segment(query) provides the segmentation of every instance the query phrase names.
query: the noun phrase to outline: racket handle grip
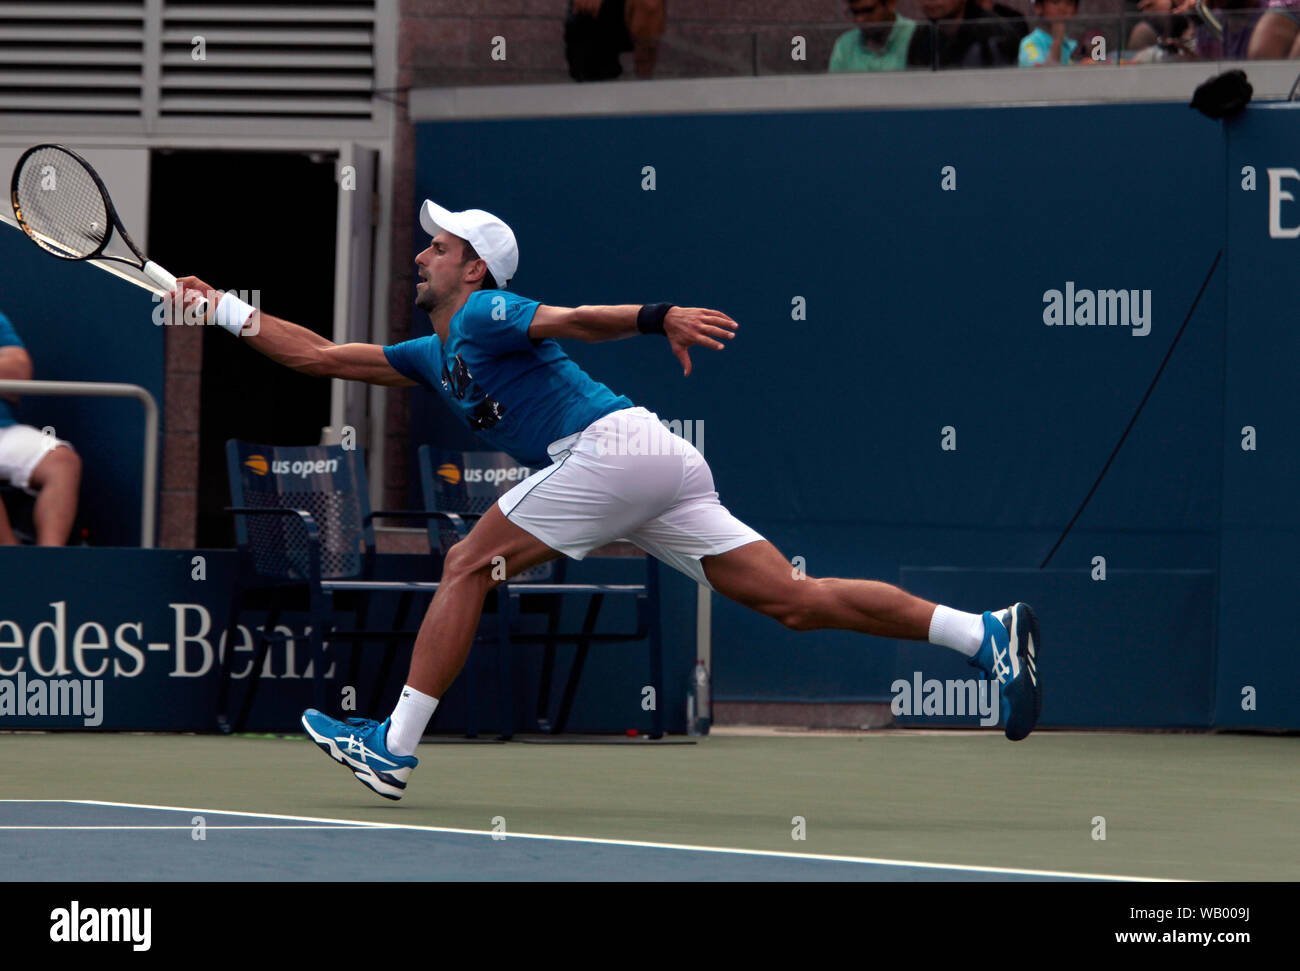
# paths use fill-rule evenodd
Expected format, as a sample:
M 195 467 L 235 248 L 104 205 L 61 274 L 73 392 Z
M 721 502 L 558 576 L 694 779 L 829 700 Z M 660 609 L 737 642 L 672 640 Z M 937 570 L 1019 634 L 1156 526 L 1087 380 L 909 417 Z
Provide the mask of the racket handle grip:
M 144 273 L 154 282 L 168 292 L 175 290 L 178 279 L 157 264 L 147 260 L 142 269 Z M 194 305 L 194 311 L 203 321 L 207 321 L 209 313 L 209 304 L 205 298 Z
M 175 288 L 178 279 L 153 261 L 147 261 L 142 268 L 144 273 L 154 282 L 169 292 Z

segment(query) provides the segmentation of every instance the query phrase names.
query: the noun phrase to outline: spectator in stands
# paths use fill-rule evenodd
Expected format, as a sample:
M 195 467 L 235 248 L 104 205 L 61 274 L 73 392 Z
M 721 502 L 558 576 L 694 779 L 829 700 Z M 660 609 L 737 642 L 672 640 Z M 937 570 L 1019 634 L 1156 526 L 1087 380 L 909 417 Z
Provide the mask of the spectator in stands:
M 1254 28 L 1249 40 L 1247 57 L 1254 59 L 1279 59 L 1300 57 L 1300 0 L 1267 0 L 1266 8 Z
M 1022 12 L 1015 8 L 993 0 L 977 0 L 981 8 L 986 12 L 1003 18 L 1012 22 L 1022 37 L 1029 33 L 1028 25 Z
M 1034 0 L 1035 13 L 1045 22 L 1021 40 L 1019 50 L 1019 63 L 1021 67 L 1070 64 L 1079 42 L 1066 36 L 1069 22 L 1078 11 L 1078 0 Z
M 1257 55 L 1249 53 L 1250 43 L 1265 0 L 1214 0 L 1208 5 L 1223 27 L 1222 39 L 1195 15 L 1195 0 L 1129 0 L 1128 9 L 1140 9 L 1169 15 L 1144 19 L 1134 26 L 1129 39 L 1129 51 L 1138 53 L 1130 59 L 1134 62 L 1177 59 L 1243 59 L 1248 56 L 1285 57 L 1287 51 Z M 1288 22 L 1293 37 L 1295 32 L 1295 22 L 1283 17 L 1282 32 L 1286 32 Z M 1261 34 L 1261 43 L 1268 44 L 1272 42 Z M 1275 40 L 1278 35 L 1268 31 Z
M 895 13 L 895 0 L 848 0 L 847 6 L 858 27 L 844 33 L 836 41 L 830 58 L 829 71 L 834 72 L 892 71 L 905 69 L 909 47 L 917 22 Z
M 666 22 L 665 0 L 572 0 L 565 22 L 565 53 L 570 75 L 576 81 L 614 80 L 622 74 L 619 54 L 633 50 L 635 74 L 646 80 L 653 75 L 659 44 Z
M 921 9 L 929 22 L 916 27 L 908 54 L 908 66 L 929 68 L 1010 66 L 1017 63 L 1020 40 L 1026 32 L 1023 20 L 1012 20 L 987 11 L 975 0 L 920 0 Z
M 1213 60 L 1218 59 L 1243 60 L 1248 57 L 1249 44 L 1260 16 L 1265 0 L 1216 0 L 1209 5 L 1224 29 L 1220 39 L 1206 24 L 1198 23 L 1195 33 L 1195 52 L 1198 59 Z
M 1125 0 L 1125 11 L 1132 26 L 1128 39 L 1127 50 L 1132 53 L 1145 50 L 1158 44 L 1170 51 L 1182 51 L 1182 41 L 1189 31 L 1193 21 L 1183 13 L 1194 6 L 1195 0 Z M 1149 15 L 1134 21 L 1134 15 L 1140 12 Z
M 0 396 L 0 481 L 6 481 L 37 497 L 33 513 L 37 544 L 48 546 L 61 546 L 66 544 L 76 513 L 81 471 L 80 459 L 69 443 L 15 420 L 10 405 L 18 400 L 15 395 Z M 0 312 L 0 380 L 30 380 L 32 376 L 31 360 L 7 317 Z M 4 507 L 0 502 L 0 544 L 11 545 L 18 543 Z

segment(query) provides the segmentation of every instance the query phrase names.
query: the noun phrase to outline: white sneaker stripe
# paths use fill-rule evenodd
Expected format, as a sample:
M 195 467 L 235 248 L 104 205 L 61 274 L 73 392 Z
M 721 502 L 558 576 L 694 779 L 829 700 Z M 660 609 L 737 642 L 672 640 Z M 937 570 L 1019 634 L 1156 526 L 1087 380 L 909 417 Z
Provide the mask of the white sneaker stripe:
M 1017 649 L 1018 628 L 1015 607 L 1008 609 L 1010 624 L 1006 625 L 1009 633 L 1008 649 L 1011 659 L 1012 680 L 1019 676 L 1020 668 L 1019 653 Z

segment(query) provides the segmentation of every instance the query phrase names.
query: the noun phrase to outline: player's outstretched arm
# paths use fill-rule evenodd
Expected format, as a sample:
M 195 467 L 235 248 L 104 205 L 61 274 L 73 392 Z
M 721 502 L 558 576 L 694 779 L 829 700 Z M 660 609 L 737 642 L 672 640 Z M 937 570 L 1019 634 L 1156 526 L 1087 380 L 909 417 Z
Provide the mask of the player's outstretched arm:
M 381 345 L 354 343 L 339 345 L 306 328 L 258 310 L 248 318 L 239 336 L 244 343 L 281 364 L 310 376 L 339 378 L 389 386 L 410 386 L 416 383 L 395 370 L 388 362 Z M 211 288 L 195 277 L 178 278 L 178 288 L 210 294 Z M 182 300 L 190 299 L 183 294 Z
M 642 332 L 638 327 L 638 318 L 643 305 L 587 306 L 567 308 L 542 305 L 538 307 L 528 330 L 530 339 L 569 338 L 592 342 L 613 340 L 634 336 Z M 723 312 L 705 308 L 687 308 L 674 306 L 662 317 L 663 333 L 668 338 L 672 352 L 683 365 L 684 375 L 691 374 L 690 346 L 700 345 L 720 350 L 725 346 L 720 339 L 733 339 L 739 324 Z

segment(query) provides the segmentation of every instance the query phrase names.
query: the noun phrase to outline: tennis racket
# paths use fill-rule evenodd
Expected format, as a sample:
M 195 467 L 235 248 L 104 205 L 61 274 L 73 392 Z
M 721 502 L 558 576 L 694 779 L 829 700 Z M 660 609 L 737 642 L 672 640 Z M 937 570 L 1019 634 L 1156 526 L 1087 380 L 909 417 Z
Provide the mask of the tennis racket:
M 69 261 L 110 260 L 137 267 L 165 293 L 174 290 L 177 279 L 161 266 L 147 259 L 131 238 L 123 225 L 102 179 L 86 160 L 66 147 L 53 144 L 40 144 L 27 149 L 16 163 L 11 182 L 11 202 L 18 225 L 35 244 L 50 255 Z M 105 254 L 114 229 L 134 258 Z M 196 310 L 206 316 L 205 300 Z

